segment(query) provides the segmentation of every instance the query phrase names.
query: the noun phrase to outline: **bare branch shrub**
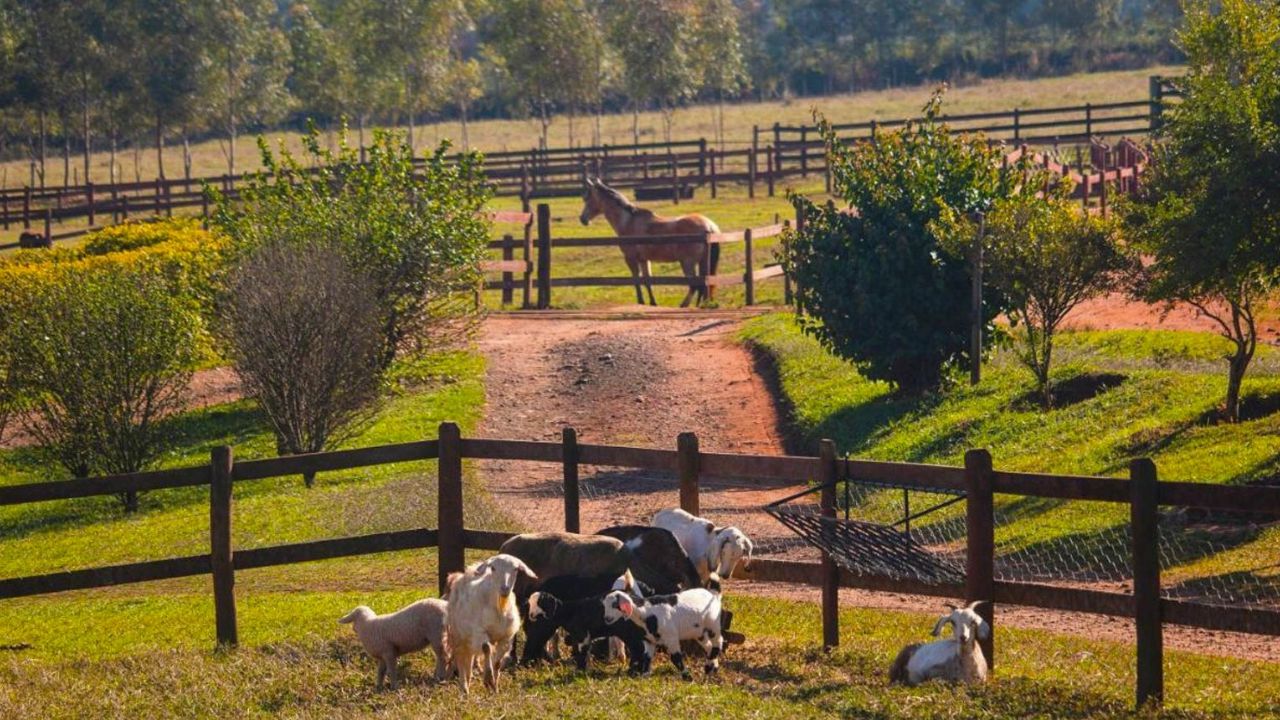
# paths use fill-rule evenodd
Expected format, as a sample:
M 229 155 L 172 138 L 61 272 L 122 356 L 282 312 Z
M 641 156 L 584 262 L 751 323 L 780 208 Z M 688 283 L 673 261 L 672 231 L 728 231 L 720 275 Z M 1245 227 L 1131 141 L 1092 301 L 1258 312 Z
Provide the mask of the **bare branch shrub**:
M 367 274 L 351 268 L 338 248 L 322 245 L 268 244 L 246 256 L 231 276 L 222 306 L 222 334 L 231 359 L 249 395 L 255 397 L 273 428 L 280 454 L 316 453 L 350 438 L 371 419 L 379 394 L 382 372 L 381 353 L 384 347 L 378 302 Z M 308 488 L 314 483 L 314 473 L 303 477 Z

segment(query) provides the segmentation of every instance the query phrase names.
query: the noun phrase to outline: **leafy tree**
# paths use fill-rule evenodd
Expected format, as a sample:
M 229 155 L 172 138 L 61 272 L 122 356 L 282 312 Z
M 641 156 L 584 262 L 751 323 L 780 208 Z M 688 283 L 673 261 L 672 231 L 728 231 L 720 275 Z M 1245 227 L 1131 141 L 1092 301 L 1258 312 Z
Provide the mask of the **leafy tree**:
M 280 244 L 302 246 L 327 242 L 341 251 L 351 267 L 368 274 L 378 306 L 382 342 L 379 355 L 384 368 L 402 351 L 409 350 L 452 328 L 452 321 L 470 311 L 470 303 L 460 301 L 458 289 L 472 287 L 480 278 L 478 268 L 488 240 L 488 224 L 481 215 L 491 192 L 482 175 L 479 155 L 467 154 L 455 162 L 448 158 L 449 144 L 443 143 L 416 168 L 409 148 L 394 135 L 376 131 L 365 162 L 360 164 L 358 152 L 347 146 L 345 131 L 338 153 L 322 149 L 314 128 L 305 138 L 305 156 L 300 159 L 283 150 L 274 154 L 261 139 L 263 171 L 251 177 L 234 202 L 211 190 L 217 205 L 214 221 L 244 249 Z
M 193 118 L 198 108 L 203 55 L 191 48 L 192 38 L 200 38 L 202 13 L 199 2 L 187 2 L 176 4 L 162 0 L 131 0 L 128 4 L 115 12 L 120 15 L 131 14 L 132 18 L 121 42 L 130 44 L 133 51 L 129 54 L 130 68 L 122 73 L 135 89 L 133 94 L 150 115 L 153 129 L 159 177 L 164 178 L 164 146 L 166 130 L 176 124 L 185 124 Z
M 624 84 L 633 106 L 633 119 L 638 117 L 641 102 L 655 102 L 664 117 L 664 136 L 669 140 L 675 107 L 696 92 L 701 77 L 695 61 L 696 49 L 697 12 L 691 0 L 631 0 L 611 6 L 610 27 L 610 40 L 617 49 L 625 69 Z M 637 122 L 633 122 L 634 141 L 639 142 Z
M 1186 4 L 1186 22 L 1177 39 L 1190 64 L 1182 85 L 1185 101 L 1172 110 L 1159 134 L 1149 174 L 1144 179 L 1141 195 L 1125 212 L 1131 238 L 1153 261 L 1147 268 L 1140 295 L 1149 300 L 1189 303 L 1214 321 L 1230 344 L 1225 414 L 1230 421 L 1239 419 L 1241 385 L 1258 343 L 1256 316 L 1259 302 L 1275 289 L 1280 262 L 1280 110 L 1280 5 L 1242 0 L 1194 0 Z
M 1006 297 L 1018 344 L 1018 357 L 1033 374 L 1046 407 L 1054 403 L 1049 378 L 1055 333 L 1065 318 L 1080 302 L 1120 288 L 1136 265 L 1121 246 L 1116 222 L 1086 213 L 1074 202 L 1058 196 L 1045 199 L 1029 196 L 1019 196 L 997 204 L 986 219 L 984 240 L 984 277 Z
M 1001 150 L 979 136 L 955 136 L 940 122 L 941 92 L 924 109 L 924 119 L 897 132 L 880 134 L 875 142 L 852 145 L 841 144 L 824 118 L 820 122 L 832 168 L 834 193 L 849 209 L 817 204 L 799 195 L 791 198 L 806 220 L 803 228 L 791 236 L 785 261 L 798 286 L 797 305 L 803 312 L 801 326 L 836 354 L 855 362 L 869 377 L 885 380 L 910 393 L 938 387 L 947 368 L 967 360 L 970 328 L 970 262 L 965 255 L 955 251 L 954 224 L 947 219 L 989 211 L 995 201 L 1031 192 L 1030 185 L 1021 182 L 1023 167 L 1000 163 Z M 990 329 L 993 319 L 1008 307 L 998 292 L 987 291 L 980 321 Z
M 221 306 L 223 334 L 230 358 L 249 395 L 256 399 L 274 430 L 279 454 L 318 453 L 351 436 L 372 416 L 380 387 L 382 338 L 379 329 L 379 309 L 370 278 L 350 267 L 340 249 L 319 243 L 307 246 L 273 243 L 253 250 L 233 272 Z M 313 486 L 314 472 L 303 476 L 307 488 Z
M 339 117 L 350 110 L 348 103 L 355 80 L 352 74 L 347 45 L 340 40 L 333 28 L 325 25 L 311 6 L 303 3 L 296 3 L 290 7 L 286 16 L 286 32 L 290 48 L 291 65 L 287 85 L 288 92 L 303 103 L 315 119 L 328 121 Z
M 742 47 L 738 9 L 732 0 L 699 0 L 697 37 L 695 60 L 702 77 L 701 82 L 702 89 L 712 94 L 716 101 L 716 126 L 717 138 L 722 148 L 724 141 L 724 100 L 726 95 L 735 96 L 744 90 L 748 81 Z
M 20 422 L 39 448 L 79 479 L 97 474 L 121 474 L 142 471 L 158 458 L 166 434 L 160 420 L 183 409 L 190 370 L 197 357 L 200 317 L 191 300 L 174 292 L 160 275 L 115 266 L 103 266 L 89 272 L 64 272 L 20 300 L 21 317 L 5 326 L 0 355 L 8 354 L 10 379 L 21 402 Z M 120 497 L 127 513 L 138 510 L 138 493 L 130 491 Z

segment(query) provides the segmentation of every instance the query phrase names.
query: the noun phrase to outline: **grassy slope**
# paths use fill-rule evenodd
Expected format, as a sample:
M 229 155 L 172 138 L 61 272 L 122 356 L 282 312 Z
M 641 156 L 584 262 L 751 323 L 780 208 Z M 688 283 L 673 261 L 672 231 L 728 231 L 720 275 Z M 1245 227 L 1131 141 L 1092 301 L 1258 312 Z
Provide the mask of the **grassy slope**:
M 976 447 L 989 448 L 999 469 L 1123 476 L 1131 456 L 1151 456 L 1164 479 L 1237 484 L 1274 474 L 1280 466 L 1280 413 L 1233 425 L 1208 424 L 1201 419 L 1220 403 L 1225 387 L 1221 339 L 1205 334 L 1147 331 L 1069 333 L 1060 338 L 1056 377 L 1111 371 L 1126 376 L 1124 383 L 1089 400 L 1047 412 L 1035 410 L 1017 401 L 1030 390 L 1029 376 L 1006 350 L 990 363 L 978 388 L 962 385 L 933 398 L 906 399 L 890 394 L 886 385 L 865 380 L 853 367 L 824 352 L 813 339 L 802 335 L 787 315 L 772 315 L 750 322 L 742 336 L 772 358 L 798 430 L 808 439 L 835 438 L 841 451 L 862 457 L 904 461 L 962 464 L 965 450 Z M 999 529 L 997 539 L 1004 551 L 1062 552 L 1099 547 L 1127 524 L 1127 510 L 1118 505 L 1076 502 L 1017 502 L 1010 499 L 1001 504 L 1012 523 Z M 1245 571 L 1249 581 L 1280 595 L 1280 569 L 1274 562 L 1280 550 L 1280 526 L 1212 538 L 1191 532 L 1175 535 L 1181 546 L 1165 576 L 1166 584 Z M 1245 387 L 1246 395 L 1272 405 L 1280 390 L 1280 353 L 1265 346 Z M 1210 541 L 1230 551 L 1206 556 Z

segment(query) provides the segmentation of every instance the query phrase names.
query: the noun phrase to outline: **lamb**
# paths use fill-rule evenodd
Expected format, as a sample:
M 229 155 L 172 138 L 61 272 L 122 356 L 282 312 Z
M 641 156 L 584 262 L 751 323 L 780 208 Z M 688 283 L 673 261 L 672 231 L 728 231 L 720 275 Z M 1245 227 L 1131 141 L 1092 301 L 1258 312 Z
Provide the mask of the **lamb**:
M 527 598 L 521 598 L 517 593 L 517 599 L 528 621 L 525 626 L 526 643 L 521 662 L 525 664 L 549 659 L 546 650 L 547 643 L 553 639 L 556 631 L 562 626 L 547 622 L 539 622 L 532 611 L 537 605 L 533 598 L 540 595 L 553 597 L 563 602 L 572 602 L 594 597 L 598 598 L 613 589 L 621 579 L 606 575 L 586 577 L 577 575 L 562 575 L 544 580 L 538 584 L 538 589 Z
M 464 573 L 451 575 L 448 581 L 450 611 L 447 616 L 447 638 L 451 663 L 464 693 L 468 693 L 473 659 L 482 654 L 485 685 L 497 691 L 502 659 L 507 655 L 522 623 L 517 603 L 512 601 L 517 578 L 523 576 L 536 581 L 537 575 L 520 559 L 507 554 L 499 554 L 482 562 L 469 566 Z
M 537 591 L 528 601 L 531 645 L 535 627 L 540 638 L 563 627 L 566 632 L 566 642 L 572 647 L 576 665 L 581 671 L 587 668 L 593 641 L 604 638 L 621 641 L 627 649 L 630 660 L 629 672 L 639 674 L 647 671 L 650 654 L 645 651 L 646 634 L 638 627 L 627 621 L 608 621 L 605 611 L 605 594 L 574 600 L 563 600 L 546 591 Z
M 652 588 L 657 594 L 669 594 L 701 586 L 703 579 L 675 536 L 667 529 L 641 525 L 620 525 L 598 530 L 597 535 L 612 537 L 624 542 L 631 553 L 630 567 L 636 579 Z
M 444 633 L 448 607 L 446 601 L 435 599 L 424 599 L 411 604 L 393 613 L 379 616 L 367 606 L 359 606 L 337 621 L 343 624 L 351 624 L 366 653 L 377 661 L 376 688 L 381 689 L 385 678 L 389 676 L 390 686 L 394 690 L 398 685 L 397 662 L 400 656 L 420 650 L 430 645 L 436 658 L 435 679 L 439 682 L 446 677 L 446 657 Z
M 990 637 L 990 627 L 974 609 L 984 601 L 974 601 L 962 609 L 950 604 L 951 612 L 938 620 L 932 632 L 933 637 L 940 636 L 943 625 L 952 624 L 954 638 L 924 643 L 914 643 L 903 648 L 894 661 L 889 671 L 890 683 L 904 683 L 911 686 L 933 679 L 974 684 L 985 682 L 988 672 L 988 665 L 978 640 Z
M 684 679 L 691 679 L 691 674 L 685 666 L 681 640 L 697 641 L 708 658 L 703 668 L 708 676 L 718 671 L 720 655 L 723 649 L 721 597 L 718 590 L 718 581 L 713 574 L 711 580 L 714 589 L 695 588 L 673 595 L 657 596 L 641 599 L 616 591 L 606 596 L 604 603 L 604 617 L 607 623 L 628 620 L 644 630 L 646 634 L 645 647 L 646 667 L 650 667 L 657 646 L 661 644 Z
M 741 530 L 735 527 L 718 527 L 708 520 L 693 515 L 679 508 L 661 510 L 653 517 L 652 524 L 670 531 L 695 565 L 702 579 L 706 581 L 713 573 L 724 579 L 731 578 L 733 571 L 744 556 L 749 563 L 753 550 L 753 544 Z

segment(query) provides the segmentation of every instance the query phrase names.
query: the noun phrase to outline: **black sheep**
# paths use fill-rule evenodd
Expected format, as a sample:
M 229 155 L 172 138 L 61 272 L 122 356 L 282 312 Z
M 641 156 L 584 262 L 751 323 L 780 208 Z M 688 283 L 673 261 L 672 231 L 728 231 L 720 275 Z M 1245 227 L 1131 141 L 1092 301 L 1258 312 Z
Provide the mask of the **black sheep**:
M 622 621 L 610 623 L 605 620 L 604 595 L 575 600 L 561 600 L 549 592 L 540 591 L 531 596 L 526 660 L 529 648 L 540 642 L 542 648 L 556 630 L 562 627 L 566 630 L 566 642 L 572 649 L 575 662 L 580 670 L 586 670 L 593 641 L 616 636 L 625 644 L 629 660 L 629 672 L 636 674 L 647 673 L 650 661 L 645 654 L 645 632 L 633 623 Z
M 600 530 L 596 534 L 622 540 L 630 553 L 629 568 L 636 579 L 651 587 L 656 594 L 669 594 L 701 586 L 701 579 L 696 568 L 671 532 L 663 528 L 641 525 L 619 525 Z

